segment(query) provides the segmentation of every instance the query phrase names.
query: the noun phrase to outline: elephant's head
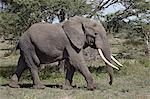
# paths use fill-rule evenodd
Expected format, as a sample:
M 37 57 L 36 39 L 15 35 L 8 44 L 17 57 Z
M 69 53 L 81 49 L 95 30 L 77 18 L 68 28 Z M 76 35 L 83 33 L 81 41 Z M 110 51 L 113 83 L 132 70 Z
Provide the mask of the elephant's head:
M 111 63 L 111 59 L 119 65 L 122 66 L 111 54 L 110 49 L 106 35 L 106 32 L 103 26 L 99 23 L 93 20 L 91 20 L 87 18 L 76 16 L 72 18 L 64 23 L 63 28 L 68 37 L 72 43 L 76 48 L 81 49 L 85 47 L 89 46 L 93 48 L 97 49 L 100 55 L 107 65 L 107 69 L 111 79 L 110 84 L 112 83 L 113 70 L 112 67 L 116 69 L 120 69 L 119 68 L 115 66 Z

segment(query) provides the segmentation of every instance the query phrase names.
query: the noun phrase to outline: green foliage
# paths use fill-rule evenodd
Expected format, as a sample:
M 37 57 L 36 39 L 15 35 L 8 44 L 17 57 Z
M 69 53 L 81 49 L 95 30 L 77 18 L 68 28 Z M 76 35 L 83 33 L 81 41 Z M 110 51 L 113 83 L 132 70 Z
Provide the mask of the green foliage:
M 7 37 L 12 36 L 12 37 L 19 32 L 17 32 L 18 26 L 16 23 L 17 19 L 17 16 L 12 14 L 7 13 L 3 12 L 5 13 L 1 13 L 0 16 L 0 27 L 1 25 L 0 30 L 0 35 L 7 36 Z
M 6 10 L 2 12 L 1 11 L 0 20 L 1 20 L 0 22 L 1 30 L 0 28 L 1 35 L 2 35 L 8 39 L 18 38 L 21 34 L 22 33 L 28 28 L 29 28 L 30 25 L 34 23 L 42 21 L 40 19 L 41 15 L 40 17 L 40 12 L 43 12 L 40 10 L 38 10 L 39 4 L 38 6 L 38 2 L 35 2 L 31 1 L 33 2 L 28 1 L 28 2 L 26 1 L 16 0 L 9 6 L 8 6 L 7 10 Z
M 150 29 L 150 18 L 149 11 L 150 13 L 150 8 L 149 6 L 150 2 L 149 2 L 145 0 L 122 0 L 121 3 L 125 8 L 124 10 L 120 10 L 115 13 L 107 14 L 105 18 L 105 26 L 106 30 L 110 33 L 113 33 L 116 37 L 129 39 L 127 43 L 134 45 L 134 48 L 133 46 L 128 48 L 125 48 L 124 52 L 128 52 L 133 55 L 129 55 L 132 56 L 134 55 L 134 59 L 135 58 L 135 54 L 138 50 L 139 52 L 139 45 L 143 48 L 141 51 L 141 52 L 145 52 L 145 56 L 149 56 L 150 54 L 150 49 L 149 44 L 150 36 L 149 31 L 150 33 L 149 27 Z
M 8 6 L 6 10 L 0 12 L 0 35 L 3 35 L 5 38 L 10 39 L 18 39 L 19 36 L 33 24 L 39 22 L 40 22 L 43 20 L 47 22 L 53 22 L 53 19 L 57 17 L 59 18 L 58 19 L 63 21 L 66 18 L 70 18 L 71 16 L 78 15 L 83 15 L 87 13 L 90 13 L 91 9 L 91 5 L 90 4 L 86 4 L 86 1 L 82 0 L 35 0 L 13 0 L 12 2 L 8 4 Z M 62 16 L 66 17 L 62 20 L 63 19 L 59 19 L 61 15 Z M 62 10 L 64 14 L 60 13 Z
M 49 0 L 51 1 L 45 0 L 46 4 L 48 5 L 51 10 L 53 10 L 53 12 L 57 11 L 61 9 L 63 9 L 67 15 L 67 17 L 70 17 L 76 15 L 83 15 L 91 11 L 91 5 L 90 4 L 86 4 L 86 1 L 82 0 Z

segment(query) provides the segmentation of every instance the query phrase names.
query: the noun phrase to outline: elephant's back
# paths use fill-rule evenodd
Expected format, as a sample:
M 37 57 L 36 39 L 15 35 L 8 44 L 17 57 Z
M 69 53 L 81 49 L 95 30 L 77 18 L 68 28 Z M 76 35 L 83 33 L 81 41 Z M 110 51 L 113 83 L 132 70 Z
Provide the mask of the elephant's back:
M 52 35 L 53 32 L 55 32 L 55 35 L 57 31 L 57 34 L 60 33 L 61 27 L 62 29 L 61 24 L 52 24 L 44 22 L 40 22 L 40 23 L 33 24 L 28 30 L 30 33 L 31 34 L 45 35 L 47 34 L 48 35 Z M 62 31 L 61 30 L 61 32 L 62 32 Z
M 38 40 L 49 40 L 57 42 L 56 41 L 56 40 L 59 41 L 57 40 L 61 41 L 66 40 L 66 36 L 63 29 L 62 30 L 62 25 L 60 24 L 53 24 L 42 22 L 40 23 L 38 23 L 31 26 L 28 31 L 28 35 L 33 39 Z
M 63 50 L 68 43 L 69 45 L 69 41 L 65 33 L 64 32 L 63 28 L 62 30 L 62 25 L 60 24 L 56 24 L 42 23 L 38 23 L 33 25 L 29 28 L 27 35 L 28 35 L 29 38 L 30 36 L 31 41 L 39 48 L 44 51 L 53 50 Z

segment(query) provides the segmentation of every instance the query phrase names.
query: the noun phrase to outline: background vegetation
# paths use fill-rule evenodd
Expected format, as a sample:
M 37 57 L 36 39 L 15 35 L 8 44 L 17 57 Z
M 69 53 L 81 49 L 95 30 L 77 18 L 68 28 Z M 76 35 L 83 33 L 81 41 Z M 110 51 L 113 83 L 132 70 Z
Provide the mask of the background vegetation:
M 79 99 L 90 99 L 92 98 L 97 99 L 101 98 L 102 99 L 149 99 L 150 97 L 150 46 L 149 42 L 150 38 L 150 4 L 149 0 L 1 0 L 2 5 L 0 9 L 0 61 L 0 97 L 3 99 L 21 99 L 19 98 L 29 99 L 34 98 L 32 99 L 42 98 L 47 99 L 51 98 L 72 99 L 72 98 Z M 86 91 L 85 86 L 84 88 L 85 83 L 83 77 L 78 73 L 75 74 L 74 79 L 75 88 L 72 90 L 60 90 L 65 77 L 65 75 L 59 72 L 57 67 L 57 63 L 50 66 L 46 66 L 43 70 L 40 71 L 40 77 L 47 88 L 43 90 L 38 90 L 30 89 L 32 85 L 31 84 L 30 74 L 27 70 L 23 75 L 21 79 L 21 88 L 17 89 L 12 89 L 6 86 L 9 82 L 9 78 L 15 70 L 17 62 L 19 55 L 18 53 L 5 58 L 2 56 L 6 53 L 14 46 L 20 36 L 33 24 L 39 22 L 47 22 L 51 23 L 60 22 L 66 20 L 75 15 L 83 16 L 94 19 L 101 22 L 104 26 L 107 31 L 109 41 L 111 45 L 111 50 L 113 54 L 124 66 L 120 71 L 115 71 L 115 78 L 113 86 L 109 86 L 108 81 L 108 76 L 105 70 L 105 65 L 97 55 L 97 52 L 89 48 L 85 50 L 85 58 L 88 62 L 88 66 L 93 75 L 94 79 L 97 84 L 97 88 L 95 92 Z M 104 10 L 114 5 L 117 5 L 120 4 L 125 8 L 117 11 L 117 12 L 105 14 Z

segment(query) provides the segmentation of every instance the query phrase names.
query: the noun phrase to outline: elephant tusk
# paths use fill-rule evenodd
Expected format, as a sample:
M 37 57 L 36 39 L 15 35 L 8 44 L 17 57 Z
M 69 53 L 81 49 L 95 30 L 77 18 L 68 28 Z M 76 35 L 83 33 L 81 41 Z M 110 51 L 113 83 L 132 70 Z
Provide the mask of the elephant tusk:
M 98 49 L 98 51 L 100 55 L 104 61 L 105 62 L 110 66 L 118 70 L 119 70 L 119 68 L 110 63 L 104 56 L 101 49 Z
M 111 59 L 117 64 L 122 67 L 124 66 L 120 63 L 111 55 Z

